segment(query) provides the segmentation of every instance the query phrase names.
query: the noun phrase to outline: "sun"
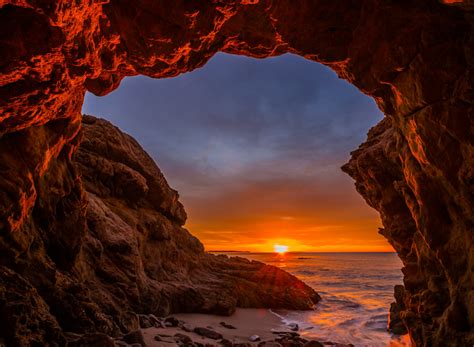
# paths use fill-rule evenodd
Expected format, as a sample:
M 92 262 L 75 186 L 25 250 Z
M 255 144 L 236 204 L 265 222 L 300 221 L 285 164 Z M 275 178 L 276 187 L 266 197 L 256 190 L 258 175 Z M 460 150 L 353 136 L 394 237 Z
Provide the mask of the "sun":
M 274 251 L 279 254 L 283 254 L 288 251 L 288 246 L 284 245 L 275 244 L 274 247 Z

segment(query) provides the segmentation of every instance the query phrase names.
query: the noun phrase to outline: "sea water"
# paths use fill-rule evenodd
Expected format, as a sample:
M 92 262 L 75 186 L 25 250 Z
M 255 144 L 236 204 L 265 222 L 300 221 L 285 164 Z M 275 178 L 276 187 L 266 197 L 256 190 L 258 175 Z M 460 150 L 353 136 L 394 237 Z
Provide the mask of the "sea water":
M 269 253 L 261 253 L 234 252 L 225 254 L 232 256 L 238 256 L 260 261 L 283 269 L 299 278 L 319 293 L 322 299 L 313 311 L 286 311 L 282 310 L 274 311 L 287 323 L 297 323 L 301 329 L 299 334 L 322 341 L 330 341 L 340 343 L 351 343 L 357 346 L 409 346 L 408 337 L 401 337 L 393 336 L 387 332 L 388 316 L 390 303 L 394 301 L 393 292 L 394 285 L 402 284 L 401 262 L 395 253 L 287 253 L 283 254 Z

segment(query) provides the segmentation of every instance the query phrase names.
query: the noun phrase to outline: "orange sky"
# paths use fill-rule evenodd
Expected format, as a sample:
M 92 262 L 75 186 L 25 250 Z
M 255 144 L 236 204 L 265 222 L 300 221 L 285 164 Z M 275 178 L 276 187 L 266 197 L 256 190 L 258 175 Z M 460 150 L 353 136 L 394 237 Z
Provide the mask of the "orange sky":
M 226 229 L 213 225 L 202 225 L 189 223 L 190 230 L 196 230 L 192 233 L 202 241 L 207 251 L 220 250 L 225 250 L 259 252 L 273 252 L 275 244 L 288 245 L 288 252 L 393 252 L 393 248 L 380 236 L 376 234 L 378 220 L 361 221 L 360 225 L 355 224 L 351 225 L 346 224 L 318 226 L 301 224 L 297 222 L 293 223 L 280 223 L 282 219 L 271 222 L 263 221 L 247 228 L 231 229 Z M 360 235 L 368 228 L 374 229 L 374 235 L 353 238 L 354 233 Z M 344 228 L 344 232 L 339 231 Z
M 356 191 L 351 178 L 345 174 L 337 167 L 325 167 L 332 174 L 324 176 L 309 172 L 306 178 L 283 177 L 273 181 L 263 176 L 261 180 L 239 177 L 231 187 L 217 187 L 213 190 L 212 185 L 206 188 L 207 194 L 198 188 L 186 191 L 182 198 L 189 217 L 186 227 L 203 242 L 207 250 L 231 250 L 272 252 L 275 244 L 289 245 L 289 251 L 340 252 L 392 252 L 393 248 L 388 243 L 378 232 L 381 224 L 378 213 L 367 205 Z

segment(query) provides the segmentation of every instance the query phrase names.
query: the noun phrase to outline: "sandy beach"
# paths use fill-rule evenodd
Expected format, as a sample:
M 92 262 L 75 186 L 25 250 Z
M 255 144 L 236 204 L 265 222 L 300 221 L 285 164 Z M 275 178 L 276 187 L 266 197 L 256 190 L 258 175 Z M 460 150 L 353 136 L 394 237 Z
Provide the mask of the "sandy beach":
M 172 316 L 194 328 L 201 327 L 210 329 L 222 335 L 224 339 L 231 341 L 233 343 L 249 343 L 249 336 L 258 335 L 261 341 L 272 340 L 277 336 L 271 331 L 289 331 L 279 318 L 266 309 L 238 309 L 232 316 L 226 317 L 204 314 L 176 314 Z M 154 336 L 159 335 L 164 337 L 163 340 L 167 340 L 167 336 L 172 337 L 176 334 L 181 334 L 189 336 L 195 342 L 206 344 L 218 345 L 217 340 L 201 336 L 194 332 L 185 331 L 182 327 L 167 327 L 165 328 L 150 328 L 142 330 L 146 342 L 148 346 L 153 347 L 178 345 L 174 342 L 156 341 Z M 232 329 L 224 327 L 221 322 L 236 328 Z

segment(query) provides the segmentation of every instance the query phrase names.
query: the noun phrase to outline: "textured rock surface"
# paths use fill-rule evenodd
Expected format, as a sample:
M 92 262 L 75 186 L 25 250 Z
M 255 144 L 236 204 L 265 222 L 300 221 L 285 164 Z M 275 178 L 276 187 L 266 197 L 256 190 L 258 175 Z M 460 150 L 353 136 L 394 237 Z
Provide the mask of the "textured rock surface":
M 407 309 L 406 308 L 404 302 L 404 287 L 401 285 L 396 285 L 394 288 L 394 292 L 395 302 L 391 303 L 389 316 L 388 323 L 388 331 L 396 335 L 404 335 L 408 333 L 407 329 L 405 325 L 401 316 L 401 312 Z
M 263 307 L 309 309 L 320 300 L 316 292 L 291 275 L 274 267 L 240 258 L 231 258 L 205 253 L 202 244 L 182 227 L 187 217 L 176 192 L 170 188 L 157 166 L 133 139 L 106 121 L 84 115 L 81 134 L 82 142 L 72 161 L 67 161 L 54 172 L 63 184 L 49 188 L 51 193 L 57 190 L 62 199 L 53 194 L 38 195 L 41 207 L 35 206 L 27 228 L 23 233 L 35 238 L 26 251 L 13 262 L 0 268 L 0 316 L 2 320 L 0 335 L 8 345 L 53 344 L 64 345 L 66 340 L 82 345 L 107 339 L 105 334 L 113 336 L 139 328 L 139 313 L 166 315 L 172 312 L 201 312 L 228 315 L 237 307 Z M 67 189 L 70 184 L 80 191 L 73 200 L 72 215 L 65 206 L 70 200 Z M 50 208 L 52 198 L 57 210 L 44 210 L 43 205 Z M 59 229 L 51 229 L 61 223 L 65 228 L 61 237 Z M 81 337 L 63 332 L 92 333 Z M 34 131 L 35 136 L 46 130 L 41 127 Z M 71 183 L 72 178 L 82 184 L 82 188 Z M 2 255 L 2 261 L 12 261 L 9 256 Z
M 119 173 L 118 180 L 128 186 L 109 187 L 98 177 L 85 181 L 91 191 L 87 193 L 70 158 L 78 145 L 80 108 L 86 89 L 102 96 L 117 87 L 124 76 L 142 74 L 157 77 L 172 76 L 201 66 L 217 51 L 263 57 L 290 52 L 324 63 L 376 100 L 387 118 L 370 131 L 368 141 L 354 152 L 351 161 L 343 169 L 356 179 L 356 187 L 370 205 L 380 212 L 384 226 L 381 232 L 395 248 L 404 264 L 404 310 L 400 313 L 417 345 L 470 345 L 474 343 L 473 238 L 474 223 L 473 88 L 473 7 L 469 1 L 399 1 L 371 0 L 353 1 L 303 0 L 298 3 L 274 0 L 184 1 L 137 0 L 133 1 L 68 1 L 2 0 L 0 5 L 0 242 L 3 296 L 7 296 L 13 283 L 21 284 L 38 310 L 25 321 L 50 321 L 47 328 L 21 321 L 38 340 L 55 334 L 54 317 L 59 317 L 63 327 L 75 325 L 84 330 L 117 330 L 117 319 L 130 323 L 123 310 L 118 314 L 107 296 L 101 299 L 99 308 L 96 300 L 105 289 L 105 278 L 101 278 L 97 288 L 81 285 L 91 279 L 95 285 L 100 279 L 93 268 L 99 263 L 107 268 L 118 267 L 109 253 L 112 249 L 149 252 L 137 238 L 136 244 L 127 244 L 137 219 L 135 212 L 125 216 L 114 209 L 117 197 L 130 196 L 130 206 L 140 208 L 136 201 L 155 188 L 147 182 L 146 171 L 119 161 L 100 174 Z M 138 255 L 113 278 L 109 278 L 110 295 L 122 296 L 125 306 L 139 304 L 143 298 L 143 281 L 159 273 L 161 269 L 141 269 Z M 182 211 L 176 201 L 162 199 L 157 210 L 166 220 L 179 225 Z M 109 239 L 108 223 L 116 223 L 121 235 L 103 247 L 101 238 Z M 116 280 L 127 280 L 137 278 L 137 288 L 113 285 Z M 0 315 L 11 314 L 4 298 L 0 303 Z M 149 305 L 162 305 L 156 297 Z
M 88 201 L 87 214 L 87 235 L 83 246 L 84 258 L 83 266 L 94 301 L 103 306 L 105 297 L 110 296 L 110 314 L 114 316 L 124 310 L 124 305 L 129 304 L 129 311 L 148 312 L 164 315 L 174 312 L 203 312 L 229 315 L 237 307 L 264 307 L 308 309 L 320 299 L 315 292 L 291 275 L 274 267 L 236 257 L 216 256 L 204 252 L 203 244 L 182 227 L 186 218 L 185 210 L 179 201 L 177 192 L 171 189 L 155 163 L 141 148 L 136 141 L 106 121 L 84 115 L 83 126 L 84 139 L 74 159 L 81 173 Z

